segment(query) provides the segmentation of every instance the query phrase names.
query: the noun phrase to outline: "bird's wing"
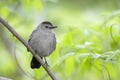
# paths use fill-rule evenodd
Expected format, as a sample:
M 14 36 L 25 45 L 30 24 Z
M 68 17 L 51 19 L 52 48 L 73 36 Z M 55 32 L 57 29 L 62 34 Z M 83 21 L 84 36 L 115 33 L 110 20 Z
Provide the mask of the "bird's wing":
M 37 29 L 35 30 L 34 30 L 30 36 L 30 37 L 28 41 L 28 45 L 33 36 L 36 31 L 37 33 Z
M 29 43 L 32 38 L 34 34 L 37 30 L 34 30 L 30 36 L 29 40 L 28 41 L 28 45 Z M 28 48 L 27 51 L 29 52 Z

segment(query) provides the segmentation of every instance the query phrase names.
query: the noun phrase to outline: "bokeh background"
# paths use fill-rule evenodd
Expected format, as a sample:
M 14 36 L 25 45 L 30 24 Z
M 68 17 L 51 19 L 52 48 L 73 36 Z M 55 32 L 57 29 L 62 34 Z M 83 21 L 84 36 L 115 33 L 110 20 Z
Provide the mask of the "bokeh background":
M 39 24 L 43 21 L 49 21 L 53 23 L 54 25 L 58 26 L 58 28 L 54 30 L 57 40 L 57 45 L 56 49 L 53 53 L 53 54 L 48 57 L 47 56 L 47 60 L 51 70 L 59 80 L 120 80 L 120 44 L 120 0 L 0 0 L 0 17 L 4 18 L 26 41 L 28 40 L 31 33 L 36 27 Z M 1 23 L 0 26 L 0 76 L 10 78 L 14 80 L 51 80 L 51 79 L 43 68 L 32 70 L 30 67 L 30 62 L 32 57 L 31 53 L 27 52 L 27 50 L 20 41 L 18 41 Z

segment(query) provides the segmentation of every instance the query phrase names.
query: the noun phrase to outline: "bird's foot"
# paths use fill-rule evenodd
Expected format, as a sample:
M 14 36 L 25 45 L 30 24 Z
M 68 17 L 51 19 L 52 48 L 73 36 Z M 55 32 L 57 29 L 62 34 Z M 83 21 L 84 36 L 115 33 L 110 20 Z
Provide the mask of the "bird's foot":
M 47 62 L 46 58 L 44 58 L 45 62 L 46 63 L 44 63 L 46 67 L 50 67 L 49 66 Z

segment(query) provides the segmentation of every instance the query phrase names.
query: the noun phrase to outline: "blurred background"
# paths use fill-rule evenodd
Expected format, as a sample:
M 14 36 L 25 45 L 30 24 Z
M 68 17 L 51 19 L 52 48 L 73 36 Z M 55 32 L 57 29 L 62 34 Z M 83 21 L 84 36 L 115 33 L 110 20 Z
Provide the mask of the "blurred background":
M 43 21 L 49 21 L 55 25 L 59 27 L 58 28 L 54 30 L 57 40 L 57 45 L 56 49 L 53 53 L 53 54 L 48 57 L 47 56 L 47 60 L 51 70 L 59 80 L 119 80 L 120 78 L 120 42 L 120 1 L 118 0 L 31 0 L 0 0 L 0 17 L 4 18 L 27 42 L 29 38 L 29 37 L 32 32 L 36 27 L 39 24 Z M 37 69 L 34 70 L 30 68 L 30 62 L 32 57 L 31 53 L 27 52 L 27 50 L 20 41 L 18 41 L 1 23 L 0 25 L 0 76 L 10 78 L 14 80 L 51 80 L 51 79 L 43 68 Z

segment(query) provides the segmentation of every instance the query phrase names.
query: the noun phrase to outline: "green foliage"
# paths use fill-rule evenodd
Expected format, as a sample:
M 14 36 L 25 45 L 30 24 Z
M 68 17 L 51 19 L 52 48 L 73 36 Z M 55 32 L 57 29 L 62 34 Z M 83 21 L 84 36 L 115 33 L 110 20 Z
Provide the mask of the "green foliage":
M 55 31 L 56 36 L 57 40 L 57 44 L 56 49 L 51 56 L 50 55 L 47 59 L 51 69 L 59 79 L 60 80 L 119 80 L 120 72 L 120 58 L 119 60 L 120 54 L 120 35 L 120 10 L 115 10 L 120 8 L 120 6 L 116 4 L 120 1 L 118 0 L 109 0 L 103 1 L 105 0 L 86 0 L 82 1 L 72 0 L 60 0 L 45 0 L 39 1 L 41 0 L 35 0 L 31 2 L 30 0 L 10 0 L 6 1 L 2 0 L 0 2 L 0 14 L 4 19 L 8 21 L 9 24 L 13 26 L 16 31 L 27 41 L 31 33 L 35 26 L 39 24 L 42 20 L 43 19 L 51 21 L 53 24 L 58 26 L 58 27 Z M 12 41 L 11 42 L 15 44 L 11 45 L 13 52 L 11 53 L 15 53 L 17 60 L 13 58 L 13 54 L 8 54 L 12 52 L 10 52 L 2 38 L 2 35 L 0 38 L 0 43 L 3 47 L 0 48 L 0 64 L 1 62 L 0 71 L 0 76 L 10 77 L 11 78 L 17 80 L 33 80 L 34 78 L 44 80 L 51 80 L 50 78 L 42 67 L 38 70 L 34 70 L 30 69 L 31 54 L 28 53 L 25 47 L 6 30 L 4 31 L 7 35 L 5 36 Z M 24 71 L 27 75 L 22 72 L 22 74 L 20 69 L 16 66 L 16 61 Z M 2 26 L 0 25 L 0 27 L 4 27 Z M 0 35 L 2 32 L 1 30 Z

